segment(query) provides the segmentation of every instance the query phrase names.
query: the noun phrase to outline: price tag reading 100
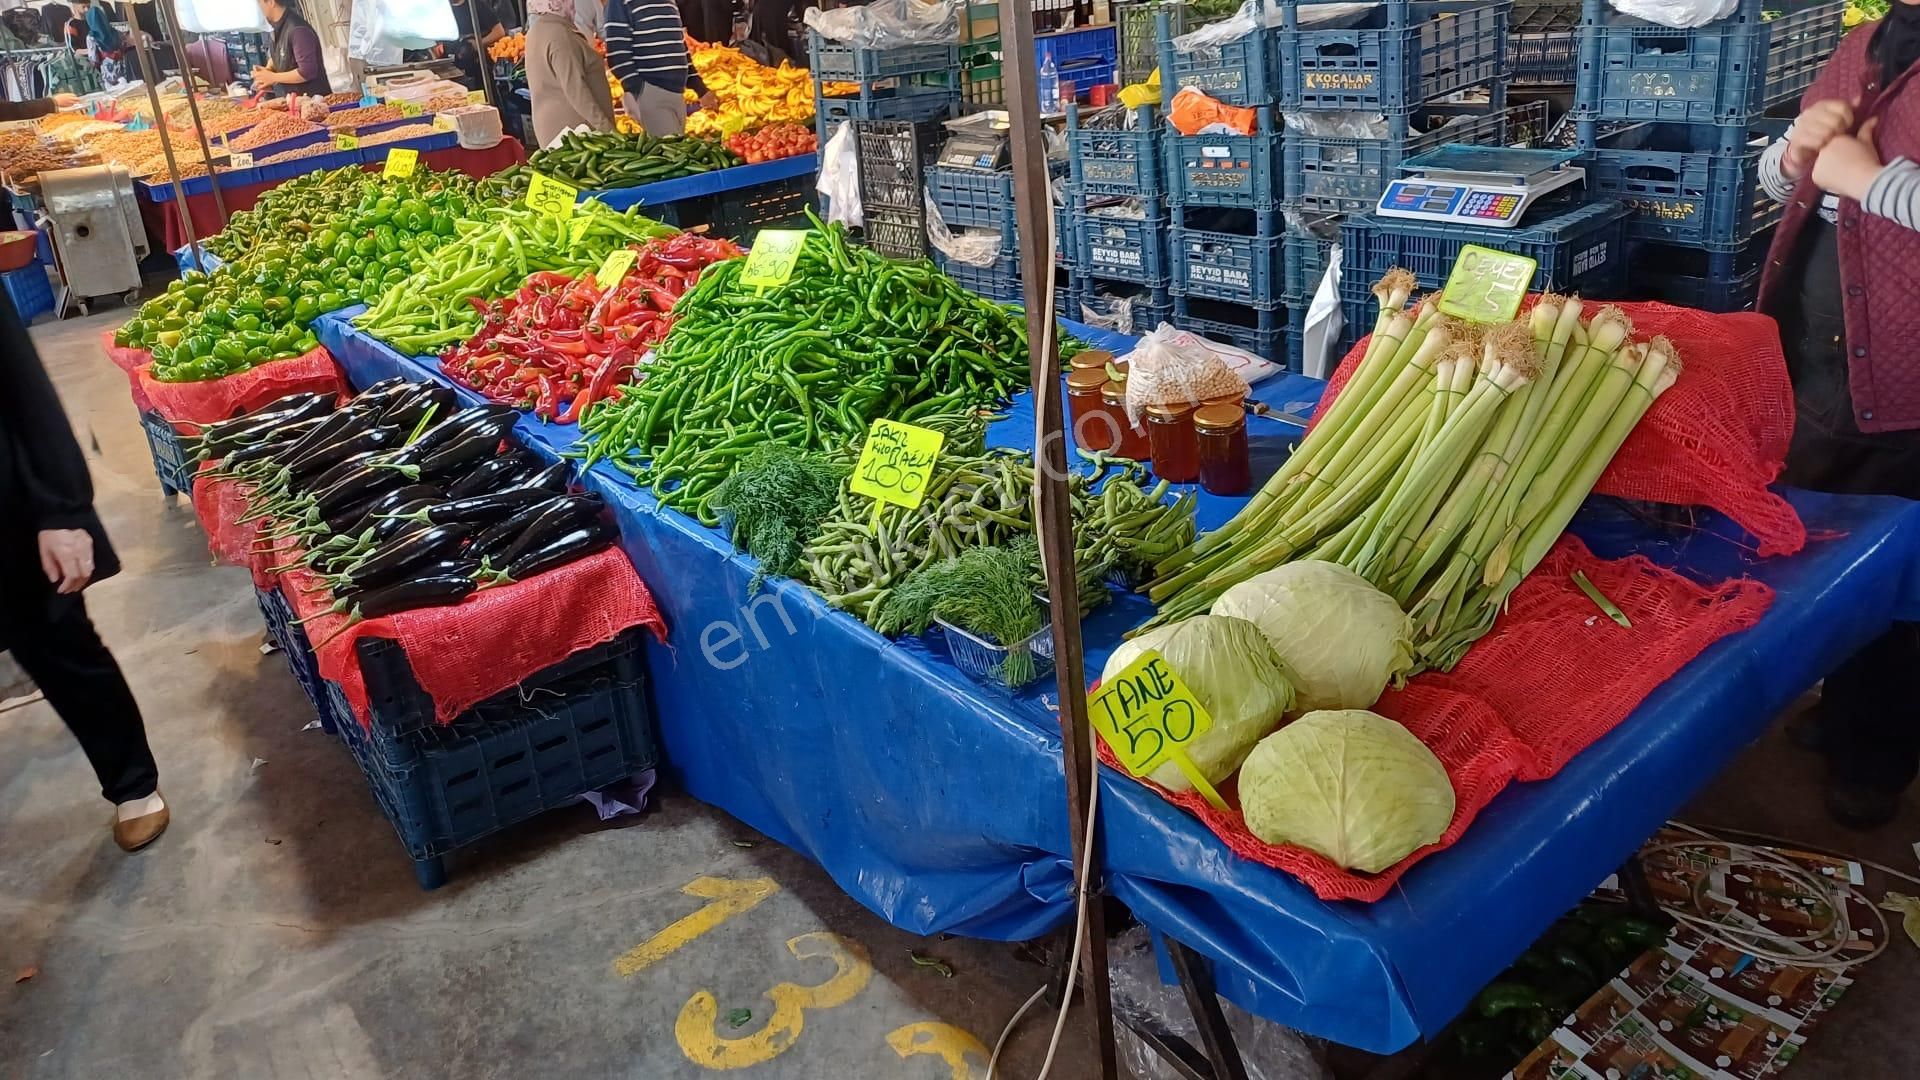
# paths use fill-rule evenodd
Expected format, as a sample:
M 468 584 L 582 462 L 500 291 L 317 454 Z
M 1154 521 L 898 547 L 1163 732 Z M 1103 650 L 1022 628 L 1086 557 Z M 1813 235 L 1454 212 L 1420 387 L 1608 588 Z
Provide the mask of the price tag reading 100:
M 532 173 L 524 202 L 531 209 L 569 217 L 573 212 L 578 192 L 576 188 L 539 173 Z
M 876 516 L 883 502 L 910 508 L 918 506 L 925 497 L 927 483 L 944 440 L 942 432 L 890 420 L 878 419 L 871 426 L 850 482 L 850 490 L 876 500 Z

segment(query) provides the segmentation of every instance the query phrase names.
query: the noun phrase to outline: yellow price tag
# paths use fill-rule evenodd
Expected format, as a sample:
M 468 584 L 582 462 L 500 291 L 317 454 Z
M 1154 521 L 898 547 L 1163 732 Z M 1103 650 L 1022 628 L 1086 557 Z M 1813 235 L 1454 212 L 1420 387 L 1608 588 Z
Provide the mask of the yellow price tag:
M 611 251 L 603 262 L 596 275 L 596 281 L 603 287 L 610 287 L 619 283 L 636 261 L 636 252 L 630 248 L 622 247 Z
M 241 169 L 250 168 L 254 165 L 253 156 L 250 152 L 230 152 L 228 166 L 233 169 Z
M 480 90 L 473 90 L 468 92 L 467 97 L 468 104 L 473 105 L 482 105 L 486 104 L 486 99 L 484 91 Z
M 548 213 L 565 216 L 572 215 L 578 193 L 576 188 L 539 173 L 532 173 L 524 202 L 530 208 Z
M 453 117 L 443 114 L 435 114 L 432 120 L 432 130 L 440 132 L 452 132 L 458 129 Z
M 778 286 L 786 283 L 791 276 L 810 230 L 785 230 L 767 229 L 759 232 L 755 238 L 739 280 L 744 285 L 758 287 Z
M 1504 323 L 1514 319 L 1529 289 L 1537 264 L 1534 258 L 1469 244 L 1462 249 L 1448 278 L 1439 306 L 1443 314 L 1481 323 Z
M 850 483 L 851 491 L 876 499 L 876 514 L 882 502 L 910 508 L 918 506 L 925 497 L 927 484 L 944 441 L 942 432 L 890 420 L 877 419 L 871 425 Z
M 1104 680 L 1088 702 L 1090 724 L 1133 776 L 1146 776 L 1171 761 L 1205 799 L 1217 809 L 1227 810 L 1224 800 L 1187 757 L 1184 747 L 1211 729 L 1213 722 L 1206 710 L 1159 652 L 1149 649 L 1111 678 Z
M 422 107 L 418 102 L 410 101 L 400 101 L 399 106 L 402 118 L 420 117 L 424 111 Z
M 413 175 L 417 166 L 419 154 L 418 149 L 396 148 L 388 151 L 383 170 L 383 176 L 404 178 Z
M 356 150 L 359 146 L 359 140 L 355 134 L 343 132 L 335 135 L 333 141 L 338 150 Z

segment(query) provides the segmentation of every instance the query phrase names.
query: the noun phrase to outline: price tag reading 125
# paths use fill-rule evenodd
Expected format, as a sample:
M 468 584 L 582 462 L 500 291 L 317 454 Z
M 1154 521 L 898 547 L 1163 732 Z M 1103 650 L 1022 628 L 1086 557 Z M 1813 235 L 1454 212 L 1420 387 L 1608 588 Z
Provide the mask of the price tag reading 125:
M 1133 776 L 1144 777 L 1171 761 L 1205 799 L 1218 810 L 1228 809 L 1224 801 L 1188 757 L 1184 748 L 1213 727 L 1211 716 L 1158 652 L 1148 649 L 1114 676 L 1103 681 L 1088 703 L 1090 724 Z
M 850 482 L 850 490 L 876 500 L 875 512 L 877 517 L 883 503 L 890 503 L 909 508 L 917 507 L 925 497 L 927 484 L 944 441 L 942 432 L 890 420 L 878 419 L 872 423 Z
M 781 230 L 769 229 L 760 231 L 755 238 L 739 280 L 741 284 L 754 287 L 772 287 L 785 284 L 790 278 L 809 234 L 809 230 Z
M 524 201 L 526 206 L 539 211 L 569 217 L 573 212 L 578 192 L 576 188 L 539 173 L 532 173 Z
M 1538 262 L 1532 258 L 1470 244 L 1462 249 L 1448 278 L 1439 305 L 1441 313 L 1454 317 L 1482 323 L 1504 323 L 1514 319 L 1530 285 Z
M 383 170 L 383 176 L 405 178 L 413 175 L 417 165 L 419 153 L 416 149 L 396 148 L 388 152 Z

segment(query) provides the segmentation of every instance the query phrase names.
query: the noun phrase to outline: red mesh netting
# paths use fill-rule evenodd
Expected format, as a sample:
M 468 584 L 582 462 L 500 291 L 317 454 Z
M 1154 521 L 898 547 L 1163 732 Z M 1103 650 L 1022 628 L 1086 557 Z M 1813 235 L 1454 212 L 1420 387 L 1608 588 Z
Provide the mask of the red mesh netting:
M 344 400 L 351 393 L 344 376 L 325 347 L 317 347 L 304 355 L 269 362 L 240 373 L 206 381 L 171 383 L 152 379 L 149 366 L 138 369 L 139 392 L 143 391 L 163 417 L 178 424 L 205 424 L 227 419 L 291 395 L 303 392 L 334 393 Z
M 1382 697 L 1374 710 L 1402 723 L 1443 762 L 1456 794 L 1455 818 L 1442 838 L 1375 876 L 1345 870 L 1320 855 L 1295 847 L 1267 844 L 1249 833 L 1238 810 L 1216 811 L 1194 792 L 1161 794 L 1196 815 L 1240 856 L 1286 871 L 1303 881 L 1322 899 L 1378 900 L 1416 861 L 1459 840 L 1478 813 L 1510 780 L 1544 780 L 1622 721 L 1649 693 L 1718 639 L 1756 624 L 1770 603 L 1773 591 L 1757 581 L 1735 581 L 1708 589 L 1637 556 L 1615 561 L 1598 560 L 1578 539 L 1567 535 L 1513 594 L 1507 612 L 1451 673 L 1426 673 Z M 1632 628 L 1621 627 L 1602 614 L 1570 579 L 1578 569 L 1629 617 Z M 1230 784 L 1221 794 L 1234 806 L 1238 797 Z M 1102 743 L 1102 759 L 1118 767 Z
M 370 724 L 368 696 L 354 643 L 363 636 L 394 639 L 404 650 L 419 686 L 434 700 L 438 722 L 450 723 L 459 713 L 583 649 L 608 641 L 631 627 L 645 626 L 664 642 L 667 628 L 647 589 L 625 554 L 615 547 L 513 584 L 481 590 L 456 606 L 416 610 L 363 621 L 343 631 L 345 614 L 317 615 L 333 603 L 328 592 L 307 593 L 318 580 L 302 570 L 282 574 L 279 585 L 315 643 L 320 674 L 341 686 L 362 725 Z M 278 547 L 275 562 L 290 562 L 298 552 L 289 544 Z
M 102 347 L 111 361 L 127 375 L 130 385 L 130 393 L 138 411 L 144 414 L 152 409 L 152 402 L 141 386 L 139 370 L 153 360 L 151 354 L 145 350 L 114 345 L 114 329 L 101 332 Z
M 192 500 L 196 514 L 208 538 L 208 547 L 218 561 L 251 568 L 256 585 L 264 589 L 272 587 L 273 577 L 264 571 L 268 564 L 255 549 L 261 530 L 260 522 L 238 523 L 251 512 L 247 501 L 252 485 L 239 480 L 206 477 L 205 473 L 220 466 L 218 462 L 204 462 L 192 489 Z
M 1707 506 L 1726 514 L 1756 538 L 1760 555 L 1792 554 L 1805 545 L 1806 529 L 1790 505 L 1767 487 L 1782 471 L 1794 423 L 1793 395 L 1775 322 L 1754 313 L 1714 314 L 1652 302 L 1618 304 L 1634 322 L 1636 341 L 1663 334 L 1673 340 L 1685 371 L 1679 381 L 1653 404 L 1594 488 L 1605 495 L 1685 506 Z M 1347 355 L 1329 382 L 1328 400 L 1343 386 L 1364 351 L 1364 341 Z

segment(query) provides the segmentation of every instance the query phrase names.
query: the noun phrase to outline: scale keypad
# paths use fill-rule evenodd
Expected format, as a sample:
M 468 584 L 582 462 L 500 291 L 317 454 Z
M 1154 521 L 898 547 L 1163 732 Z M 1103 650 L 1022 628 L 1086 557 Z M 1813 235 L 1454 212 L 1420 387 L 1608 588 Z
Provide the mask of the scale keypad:
M 1519 197 L 1514 194 L 1476 191 L 1469 194 L 1461 210 L 1464 215 L 1491 220 L 1504 220 L 1513 216 L 1519 206 Z

